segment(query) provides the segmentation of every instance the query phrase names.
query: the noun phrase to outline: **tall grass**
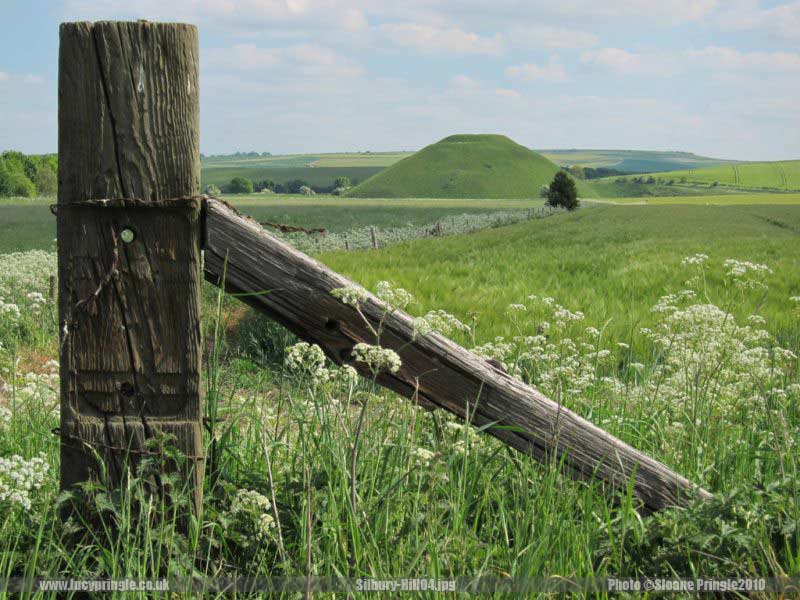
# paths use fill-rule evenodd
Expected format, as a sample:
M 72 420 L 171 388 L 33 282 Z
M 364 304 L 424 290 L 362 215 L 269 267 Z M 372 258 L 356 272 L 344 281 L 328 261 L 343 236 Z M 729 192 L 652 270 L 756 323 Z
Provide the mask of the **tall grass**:
M 465 310 L 456 315 L 476 329 L 453 335 L 583 415 L 716 493 L 713 501 L 647 518 L 629 492 L 612 499 L 597 487 L 564 479 L 556 464 L 541 465 L 441 412 L 428 412 L 322 360 L 318 352 L 266 327 L 244 330 L 233 297 L 205 290 L 205 315 L 207 448 L 211 454 L 201 520 L 187 520 L 189 497 L 183 481 L 169 480 L 167 498 L 150 492 L 148 475 L 162 465 L 148 460 L 120 491 L 107 490 L 101 478 L 66 497 L 58 492 L 57 379 L 47 361 L 57 356 L 56 330 L 45 294 L 50 266 L 36 254 L 5 255 L 3 267 L 17 275 L 1 280 L 0 371 L 0 456 L 30 461 L 42 453 L 49 466 L 41 481 L 30 475 L 26 494 L 31 507 L 0 493 L 0 577 L 134 578 L 305 575 L 380 577 L 659 575 L 800 575 L 800 519 L 796 479 L 800 421 L 796 338 L 765 330 L 800 317 L 788 295 L 792 250 L 775 235 L 766 250 L 773 273 L 755 263 L 730 263 L 694 256 L 662 265 L 667 277 L 647 280 L 655 299 L 638 299 L 649 323 L 615 330 L 607 319 L 625 314 L 593 312 L 590 295 L 536 293 L 528 285 L 492 319 L 471 320 Z M 462 238 L 482 245 L 486 264 L 508 277 L 506 253 L 493 249 L 495 237 L 532 240 L 522 252 L 553 239 L 536 223 Z M 566 291 L 582 289 L 587 275 L 558 261 Z M 624 227 L 608 230 L 604 241 L 613 252 L 615 238 L 646 250 Z M 459 276 L 455 270 L 438 284 L 450 311 Z M 58 513 L 66 502 L 78 502 L 85 512 L 64 523 Z M 585 261 L 602 278 L 609 263 L 596 253 Z M 654 269 L 630 257 L 616 259 L 617 269 Z M 435 240 L 445 261 L 457 245 L 455 239 Z M 423 292 L 422 302 L 408 308 L 421 315 L 433 306 Z M 384 284 L 379 291 L 387 300 L 400 296 Z M 10 468 L 2 468 L 0 483 L 13 482 Z M 738 246 L 740 260 L 755 245 Z M 416 246 L 424 263 L 427 243 Z M 577 216 L 557 217 L 568 226 Z M 444 328 L 442 315 L 431 326 Z

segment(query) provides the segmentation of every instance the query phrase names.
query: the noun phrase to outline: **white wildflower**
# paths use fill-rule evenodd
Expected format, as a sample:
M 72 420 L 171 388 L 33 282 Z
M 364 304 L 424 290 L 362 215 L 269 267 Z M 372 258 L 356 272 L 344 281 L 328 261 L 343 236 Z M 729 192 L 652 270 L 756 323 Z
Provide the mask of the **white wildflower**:
M 352 354 L 356 361 L 365 363 L 374 374 L 386 370 L 395 373 L 401 368 L 401 360 L 398 354 L 392 350 L 364 343 L 359 343 L 354 346 Z
M 271 508 L 271 503 L 267 497 L 253 490 L 243 489 L 239 489 L 231 504 L 229 512 L 233 515 L 248 520 L 252 525 L 258 538 L 261 539 L 267 538 L 270 534 L 270 530 L 275 527 L 274 519 L 268 512 Z
M 435 456 L 435 453 L 427 449 L 419 447 L 415 447 L 412 451 L 412 457 L 423 466 L 428 466 L 432 460 Z
M 331 290 L 331 295 L 339 300 L 343 303 L 350 306 L 356 307 L 367 300 L 368 296 L 368 292 L 364 288 L 354 285 L 344 287 Z
M 683 258 L 681 262 L 682 266 L 695 265 L 701 265 L 709 259 L 708 255 L 704 254 L 695 254 L 695 255 Z
M 323 350 L 317 345 L 304 342 L 300 342 L 292 346 L 286 348 L 285 365 L 291 370 L 298 373 L 309 375 L 314 383 L 323 383 L 329 380 L 330 375 L 325 366 L 326 359 Z
M 428 312 L 423 318 L 428 324 L 430 329 L 438 332 L 444 335 L 449 335 L 455 331 L 469 332 L 469 327 L 453 315 L 443 310 L 434 310 Z
M 6 503 L 29 510 L 31 506 L 30 492 L 40 489 L 46 478 L 49 468 L 44 453 L 27 461 L 19 455 L 14 455 L 10 458 L 0 458 L 0 503 Z
M 415 302 L 413 295 L 403 288 L 395 287 L 388 281 L 380 281 L 376 286 L 376 296 L 393 310 L 398 309 L 403 310 L 411 304 Z

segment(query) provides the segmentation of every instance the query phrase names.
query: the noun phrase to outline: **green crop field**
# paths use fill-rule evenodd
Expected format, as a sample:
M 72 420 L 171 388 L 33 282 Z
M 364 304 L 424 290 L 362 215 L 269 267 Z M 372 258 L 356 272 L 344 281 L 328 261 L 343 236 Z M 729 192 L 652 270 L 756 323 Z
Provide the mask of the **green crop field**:
M 410 225 L 419 226 L 432 224 L 436 221 L 461 215 L 476 215 L 507 211 L 521 211 L 543 205 L 540 200 L 526 201 L 522 200 L 404 199 L 367 199 L 324 196 L 271 195 L 254 194 L 229 196 L 228 200 L 242 212 L 256 219 L 309 228 L 324 228 L 333 233 L 372 226 L 379 228 L 396 228 Z M 55 235 L 55 218 L 48 207 L 56 200 L 48 198 L 33 199 L 19 198 L 0 199 L 0 253 L 37 249 L 46 250 L 53 247 Z
M 207 576 L 300 577 L 309 570 L 326 577 L 351 572 L 363 577 L 531 575 L 569 577 L 670 574 L 689 576 L 775 577 L 800 575 L 797 487 L 800 391 L 796 356 L 800 350 L 800 204 L 769 204 L 771 199 L 797 203 L 799 195 L 752 195 L 673 199 L 675 205 L 627 204 L 638 199 L 587 203 L 591 208 L 464 235 L 406 241 L 378 250 L 324 253 L 318 258 L 396 303 L 414 296 L 407 310 L 551 397 L 715 494 L 714 499 L 647 516 L 629 490 L 613 498 L 594 484 L 575 483 L 561 475 L 556 462 L 543 465 L 439 411 L 430 414 L 335 365 L 273 323 L 206 285 L 202 297 L 205 412 L 209 417 L 205 442 L 215 458 L 207 467 L 202 516 L 188 535 L 177 523 L 174 510 L 185 510 L 186 491 L 179 486 L 165 503 L 148 503 L 147 478 L 133 478 L 120 495 L 108 493 L 100 482 L 72 497 L 108 527 L 75 544 L 80 526 L 64 530 L 59 511 L 58 375 L 59 325 L 47 283 L 56 263 L 53 251 L 7 252 L 14 248 L 51 248 L 53 220 L 46 199 L 0 201 L 0 453 L 19 457 L 3 464 L 1 476 L 27 484 L 0 502 L 0 565 L 5 573 L 64 573 L 76 577 L 116 577 L 121 564 L 136 578 L 183 577 L 188 572 Z M 536 205 L 535 201 L 266 197 L 234 196 L 236 207 L 257 217 L 340 230 L 375 222 L 389 226 L 475 211 L 511 211 Z M 186 570 L 187 555 L 198 565 Z
M 732 206 L 618 206 L 608 205 L 467 236 L 409 242 L 375 253 L 335 253 L 321 257 L 326 263 L 370 287 L 382 279 L 390 279 L 415 293 L 425 309 L 444 308 L 464 317 L 471 311 L 479 311 L 483 331 L 488 336 L 513 334 L 514 326 L 506 315 L 506 307 L 532 293 L 553 296 L 568 308 L 585 311 L 590 323 L 607 324 L 615 339 L 624 339 L 634 328 L 651 323 L 650 308 L 661 294 L 679 290 L 687 274 L 679 267 L 682 257 L 704 252 L 719 262 L 731 258 L 769 263 L 777 273 L 763 311 L 771 326 L 797 342 L 800 324 L 787 308 L 788 298 L 800 292 L 800 199 L 796 194 L 792 205 L 751 204 L 766 197 L 751 198 L 751 203 Z
M 607 202 L 617 204 L 636 204 L 659 205 L 689 204 L 700 205 L 800 205 L 800 193 L 743 193 L 712 194 L 695 196 L 688 195 L 684 196 L 643 197 L 622 197 L 605 200 L 594 200 L 594 202 Z
M 670 180 L 680 183 L 699 184 L 709 186 L 714 185 L 746 190 L 765 189 L 781 191 L 790 190 L 800 190 L 800 160 L 790 160 L 788 161 L 764 162 L 741 163 L 680 171 L 670 171 L 653 173 L 649 174 L 659 182 Z
M 476 198 L 538 198 L 540 187 L 549 184 L 558 168 L 554 163 L 504 136 L 490 135 L 454 135 L 437 142 L 402 160 L 351 190 L 348 195 L 361 197 Z M 585 184 L 578 184 L 584 194 L 591 188 Z
M 661 171 L 696 169 L 723 164 L 737 162 L 701 156 L 686 152 L 639 151 L 633 150 L 593 150 L 577 149 L 573 150 L 555 149 L 545 149 L 538 152 L 560 166 L 569 166 L 576 165 L 595 168 L 610 168 L 625 172 L 646 173 Z
M 364 153 L 352 153 L 330 154 L 322 155 L 311 163 L 310 166 L 319 167 L 355 167 L 359 166 L 382 167 L 387 167 L 412 154 L 411 152 L 366 152 Z

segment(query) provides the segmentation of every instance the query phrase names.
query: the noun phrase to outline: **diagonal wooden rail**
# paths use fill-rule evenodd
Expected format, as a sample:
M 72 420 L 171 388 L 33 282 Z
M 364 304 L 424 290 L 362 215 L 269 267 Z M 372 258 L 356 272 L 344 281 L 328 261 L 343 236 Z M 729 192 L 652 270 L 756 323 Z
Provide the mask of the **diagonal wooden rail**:
M 335 363 L 348 363 L 369 377 L 367 366 L 352 361 L 353 346 L 360 342 L 375 344 L 374 330 L 383 318 L 381 345 L 396 351 L 403 361 L 398 373 L 380 373 L 378 383 L 408 398 L 416 398 L 447 410 L 480 426 L 492 424 L 486 431 L 512 447 L 542 461 L 556 460 L 571 477 L 584 480 L 601 480 L 615 490 L 625 490 L 629 484 L 648 511 L 683 505 L 692 497 L 710 497 L 709 493 L 663 465 L 618 439 L 443 336 L 436 333 L 415 337 L 412 318 L 400 310 L 385 316 L 384 304 L 371 294 L 360 306 L 361 313 L 330 295 L 333 289 L 354 285 L 349 280 L 267 232 L 223 202 L 210 198 L 206 203 L 204 223 L 205 278 L 237 293 L 269 292 L 242 297 L 244 301 L 283 324 L 302 339 L 318 344 Z

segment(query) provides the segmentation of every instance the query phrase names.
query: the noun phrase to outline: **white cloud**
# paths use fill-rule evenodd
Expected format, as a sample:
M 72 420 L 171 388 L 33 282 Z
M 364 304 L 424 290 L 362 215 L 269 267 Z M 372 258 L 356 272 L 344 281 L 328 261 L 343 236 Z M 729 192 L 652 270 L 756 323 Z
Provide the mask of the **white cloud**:
M 750 30 L 761 31 L 771 35 L 793 41 L 797 44 L 800 40 L 798 33 L 800 29 L 800 0 L 796 0 L 768 8 L 763 8 L 758 0 L 728 0 L 725 5 L 725 10 L 721 11 L 717 18 L 719 23 L 724 29 L 736 31 L 746 31 Z
M 281 29 L 288 26 L 320 29 L 337 28 L 352 32 L 363 30 L 369 25 L 361 5 L 365 3 L 348 0 L 171 0 L 166 2 L 162 0 L 138 0 L 134 2 L 127 0 L 69 0 L 64 11 L 67 18 L 73 19 L 81 17 L 95 20 L 99 18 L 146 18 L 150 20 L 190 22 L 222 29 L 231 28 L 246 30 Z
M 510 29 L 508 36 L 509 41 L 516 46 L 555 49 L 565 49 L 586 48 L 597 45 L 599 37 L 592 33 L 538 24 L 514 26 Z
M 777 72 L 791 72 L 800 71 L 800 54 L 788 52 L 743 52 L 734 48 L 726 47 L 711 46 L 698 50 L 690 50 L 685 53 L 690 65 L 701 66 L 710 69 L 716 69 L 729 71 L 742 70 Z
M 619 48 L 602 48 L 602 49 L 587 51 L 582 54 L 580 59 L 582 63 L 602 67 L 622 75 L 658 75 L 673 74 L 680 70 L 679 62 L 673 54 L 652 52 L 632 52 Z
M 461 0 L 441 3 L 442 12 L 456 12 L 468 19 L 472 16 L 483 15 L 483 20 L 504 18 L 511 24 L 518 23 L 522 19 L 537 23 L 552 17 L 560 17 L 560 24 L 568 17 L 570 24 L 583 23 L 595 25 L 600 21 L 605 22 L 643 25 L 670 26 L 702 20 L 711 15 L 723 4 L 722 0 L 563 0 L 556 2 L 549 0 L 492 0 L 491 5 L 484 0 Z
M 505 70 L 506 76 L 525 81 L 565 82 L 570 80 L 564 67 L 557 57 L 552 57 L 548 63 L 542 66 L 532 63 L 510 66 Z
M 288 77 L 331 78 L 356 77 L 364 71 L 359 65 L 330 48 L 315 44 L 299 44 L 276 48 L 261 48 L 253 44 L 237 44 L 232 47 L 211 49 L 204 51 L 202 57 L 204 70 L 246 71 L 269 72 L 271 78 L 278 75 Z
M 19 74 L 0 71 L 0 83 L 7 82 L 13 82 L 34 85 L 42 84 L 44 81 L 43 77 L 30 73 Z
M 712 76 L 718 76 L 723 73 L 738 71 L 749 72 L 756 76 L 772 73 L 787 73 L 800 71 L 800 54 L 788 52 L 744 52 L 734 48 L 718 46 L 708 46 L 698 50 L 693 49 L 673 52 L 629 51 L 618 48 L 605 48 L 587 51 L 581 55 L 581 62 L 602 67 L 622 75 L 641 75 L 656 76 L 671 75 L 696 70 L 711 72 Z
M 413 48 L 420 52 L 428 54 L 465 54 L 500 55 L 503 51 L 503 44 L 500 34 L 489 37 L 482 36 L 472 32 L 467 32 L 454 27 L 444 28 L 416 23 L 395 23 L 380 25 L 378 31 L 395 45 Z

